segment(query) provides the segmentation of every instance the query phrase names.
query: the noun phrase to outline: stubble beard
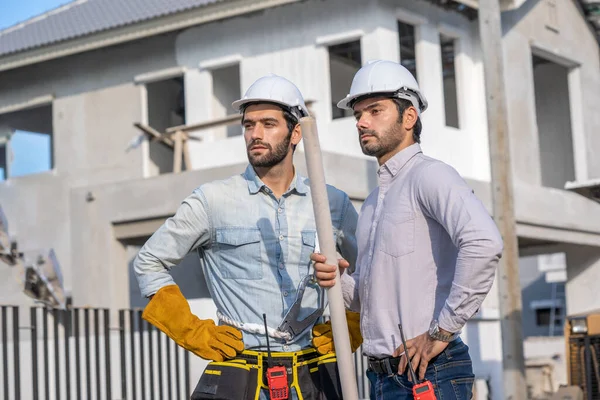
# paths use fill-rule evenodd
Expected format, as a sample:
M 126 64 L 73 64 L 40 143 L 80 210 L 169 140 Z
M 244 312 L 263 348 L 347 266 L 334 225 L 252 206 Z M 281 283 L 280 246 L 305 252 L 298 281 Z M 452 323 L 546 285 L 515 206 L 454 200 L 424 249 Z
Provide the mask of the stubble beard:
M 383 135 L 373 130 L 359 130 L 359 141 L 363 154 L 376 157 L 378 159 L 395 150 L 404 140 L 407 134 L 401 131 L 399 124 L 395 124 L 386 130 Z M 363 143 L 360 139 L 362 134 L 374 135 L 367 143 Z
M 274 149 L 271 145 L 258 140 L 251 142 L 247 147 L 247 154 L 249 162 L 253 167 L 265 168 L 269 168 L 279 164 L 285 159 L 288 153 L 291 140 L 291 133 L 282 141 L 276 145 Z M 250 149 L 253 146 L 257 145 L 258 144 L 267 148 L 267 153 L 260 155 L 252 155 Z

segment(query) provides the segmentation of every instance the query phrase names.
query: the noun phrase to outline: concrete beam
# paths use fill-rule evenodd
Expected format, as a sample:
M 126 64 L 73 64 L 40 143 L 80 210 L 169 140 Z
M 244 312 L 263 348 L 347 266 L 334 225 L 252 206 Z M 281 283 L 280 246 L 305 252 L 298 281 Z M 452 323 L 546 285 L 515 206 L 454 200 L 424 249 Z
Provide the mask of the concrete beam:
M 173 215 L 182 200 L 203 183 L 226 178 L 244 171 L 247 163 L 241 163 L 224 167 L 163 175 L 151 178 L 77 188 L 71 191 L 71 242 L 73 273 L 73 281 L 82 286 L 73 288 L 74 306 L 89 305 L 116 308 L 129 306 L 129 289 L 127 264 L 126 240 L 149 236 L 168 216 Z M 555 189 L 517 185 L 515 189 L 515 201 L 519 236 L 546 242 L 584 245 L 600 249 L 600 205 L 577 194 Z M 377 184 L 376 173 L 377 165 L 373 160 L 324 152 L 323 159 L 327 182 L 346 192 L 357 209 Z M 486 207 L 491 211 L 491 196 L 489 182 L 468 180 L 469 184 Z M 296 151 L 296 166 L 300 174 L 307 175 L 303 153 Z

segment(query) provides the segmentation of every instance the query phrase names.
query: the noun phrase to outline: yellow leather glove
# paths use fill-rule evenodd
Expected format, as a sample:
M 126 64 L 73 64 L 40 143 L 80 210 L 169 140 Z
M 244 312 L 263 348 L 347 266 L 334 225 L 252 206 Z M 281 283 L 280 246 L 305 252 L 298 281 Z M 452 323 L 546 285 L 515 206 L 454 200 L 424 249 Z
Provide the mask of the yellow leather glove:
M 335 350 L 333 339 L 333 334 L 330 321 L 326 322 L 328 323 L 315 325 L 312 332 L 313 334 L 312 344 L 314 348 L 316 348 L 318 353 L 323 354 L 333 353 Z M 351 350 L 354 353 L 359 346 L 361 345 L 363 340 L 360 329 L 360 314 L 358 313 L 346 310 L 346 315 L 348 327 Z
M 200 357 L 208 360 L 221 361 L 235 357 L 237 353 L 244 350 L 244 345 L 242 339 L 242 332 L 230 326 L 216 326 L 213 320 L 201 320 L 192 313 L 188 303 L 177 285 L 169 285 L 158 290 L 144 310 L 142 318 L 158 328 L 172 339 L 179 345 Z

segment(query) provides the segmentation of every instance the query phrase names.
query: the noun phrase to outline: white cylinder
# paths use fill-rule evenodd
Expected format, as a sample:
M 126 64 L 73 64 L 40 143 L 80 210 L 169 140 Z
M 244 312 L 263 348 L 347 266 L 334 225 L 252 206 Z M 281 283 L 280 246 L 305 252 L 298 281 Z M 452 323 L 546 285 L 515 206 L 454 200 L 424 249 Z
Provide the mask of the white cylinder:
M 322 253 L 326 258 L 328 264 L 334 265 L 338 263 L 328 198 L 326 187 L 322 157 L 315 118 L 309 117 L 303 117 L 300 121 L 304 143 L 304 150 L 309 178 L 319 245 Z M 358 394 L 345 310 L 341 287 L 341 281 L 338 268 L 336 271 L 336 284 L 327 290 L 331 319 L 332 329 L 340 376 L 343 399 L 348 400 L 358 400 Z

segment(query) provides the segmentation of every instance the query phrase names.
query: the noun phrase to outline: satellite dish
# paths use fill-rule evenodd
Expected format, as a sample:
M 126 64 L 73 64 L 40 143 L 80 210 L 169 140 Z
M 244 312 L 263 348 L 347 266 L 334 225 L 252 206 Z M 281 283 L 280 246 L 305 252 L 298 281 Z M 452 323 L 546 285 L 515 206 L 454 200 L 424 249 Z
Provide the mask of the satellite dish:
M 0 261 L 4 262 L 10 266 L 14 266 L 16 265 L 21 254 L 18 253 L 16 242 L 11 242 L 10 237 L 8 233 L 8 223 L 5 215 L 0 205 Z
M 50 250 L 47 256 L 40 255 L 34 264 L 25 267 L 24 276 L 24 293 L 38 301 L 43 303 L 53 308 L 66 309 L 66 298 L 63 283 L 62 273 L 55 254 L 54 250 Z

